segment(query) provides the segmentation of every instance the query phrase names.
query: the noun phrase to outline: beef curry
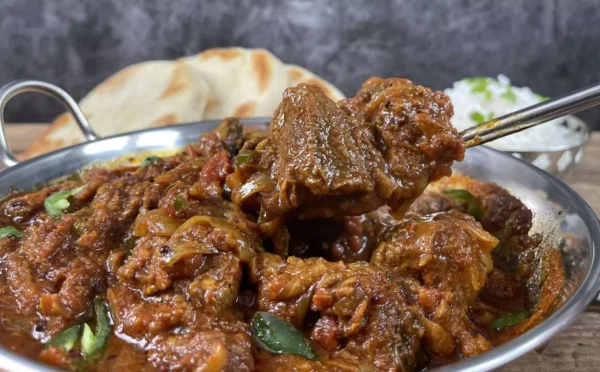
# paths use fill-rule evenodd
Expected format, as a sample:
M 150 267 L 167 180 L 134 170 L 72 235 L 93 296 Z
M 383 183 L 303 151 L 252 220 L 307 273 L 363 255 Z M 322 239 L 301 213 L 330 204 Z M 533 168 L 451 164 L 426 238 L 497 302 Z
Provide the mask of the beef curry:
M 0 345 L 54 367 L 76 370 L 297 371 L 336 371 L 421 370 L 478 355 L 532 328 L 551 312 L 565 280 L 559 253 L 531 230 L 532 214 L 522 202 L 497 185 L 450 172 L 451 164 L 464 157 L 464 143 L 449 121 L 453 108 L 447 96 L 402 79 L 370 78 L 354 97 L 337 103 L 328 99 L 318 87 L 304 84 L 286 90 L 269 128 L 243 127 L 241 120 L 230 118 L 174 156 L 150 156 L 137 166 L 91 167 L 63 181 L 29 192 L 13 192 L 0 203 Z

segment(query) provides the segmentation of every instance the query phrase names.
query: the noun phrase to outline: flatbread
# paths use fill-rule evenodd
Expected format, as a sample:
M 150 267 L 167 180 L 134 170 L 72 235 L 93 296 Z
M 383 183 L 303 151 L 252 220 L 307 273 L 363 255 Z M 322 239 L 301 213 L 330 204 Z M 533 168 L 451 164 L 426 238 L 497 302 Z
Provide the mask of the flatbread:
M 218 119 L 230 116 L 243 117 L 271 116 L 279 103 L 284 89 L 302 82 L 319 85 L 331 99 L 338 100 L 344 98 L 343 94 L 333 86 L 309 71 L 298 66 L 285 64 L 271 53 L 263 49 L 228 48 L 224 49 L 209 49 L 200 54 L 171 61 L 150 61 L 129 66 L 110 77 L 95 88 L 81 100 L 80 106 L 94 129 L 101 137 L 148 128 L 203 120 Z M 65 113 L 55 119 L 52 125 L 20 156 L 25 159 L 84 141 L 84 137 L 80 132 L 71 114 Z

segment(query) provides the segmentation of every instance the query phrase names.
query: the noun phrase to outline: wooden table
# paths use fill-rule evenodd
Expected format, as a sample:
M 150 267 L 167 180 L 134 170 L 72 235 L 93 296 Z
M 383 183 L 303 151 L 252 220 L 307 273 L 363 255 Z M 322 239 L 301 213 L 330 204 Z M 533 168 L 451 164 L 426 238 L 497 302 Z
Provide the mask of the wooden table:
M 513 362 L 501 370 L 505 371 L 550 371 L 554 372 L 565 371 L 600 371 L 600 313 L 587 312 L 582 315 L 567 329 L 553 339 L 541 353 L 532 352 Z M 593 134 L 590 143 L 586 149 L 583 161 L 566 181 L 574 189 L 590 204 L 596 213 L 600 216 L 600 166 L 596 162 L 600 157 L 600 132 Z M 21 124 L 17 126 L 11 124 L 7 128 L 7 133 L 11 147 L 15 153 L 22 151 L 27 148 L 31 141 L 43 132 L 48 125 L 42 124 Z

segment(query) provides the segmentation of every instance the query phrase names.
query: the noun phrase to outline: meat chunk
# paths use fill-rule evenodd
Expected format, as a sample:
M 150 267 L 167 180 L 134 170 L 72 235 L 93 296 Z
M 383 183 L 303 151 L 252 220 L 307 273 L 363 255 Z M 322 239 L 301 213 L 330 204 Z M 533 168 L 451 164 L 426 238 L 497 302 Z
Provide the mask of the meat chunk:
M 416 367 L 421 331 L 418 320 L 422 318 L 418 308 L 409 306 L 393 270 L 376 267 L 364 262 L 347 265 L 341 262 L 331 263 L 322 259 L 312 258 L 302 260 L 291 256 L 285 261 L 278 256 L 262 253 L 254 261 L 250 279 L 259 286 L 257 300 L 259 310 L 272 312 L 288 320 L 308 333 L 315 344 L 333 359 L 339 359 L 341 363 L 374 365 L 378 368 L 386 369 L 412 370 Z M 307 316 L 311 312 L 311 321 L 307 323 Z
M 478 354 L 492 347 L 471 325 L 468 316 L 469 307 L 485 284 L 487 275 L 492 269 L 491 251 L 499 241 L 488 233 L 471 217 L 455 211 L 445 213 L 439 213 L 426 218 L 406 220 L 390 231 L 387 239 L 382 242 L 374 253 L 371 261 L 374 265 L 395 267 L 408 277 L 414 278 L 417 283 L 409 283 L 420 305 L 429 316 L 428 321 L 424 322 L 426 338 L 432 351 L 447 357 L 453 350 L 451 340 L 454 339 L 462 355 L 469 356 Z
M 515 236 L 527 234 L 532 226 L 532 213 L 521 201 L 512 195 L 506 190 L 495 183 L 477 180 L 461 174 L 456 174 L 451 177 L 445 178 L 431 185 L 430 190 L 439 192 L 451 189 L 461 189 L 470 192 L 481 205 L 483 210 L 480 221 L 486 230 L 501 240 L 505 240 Z
M 251 344 L 250 337 L 244 333 L 236 333 L 230 334 L 214 331 L 201 332 L 171 335 L 162 335 L 155 338 L 150 346 L 149 359 L 159 370 L 200 371 L 248 372 L 254 370 L 254 362 L 251 351 Z
M 384 210 L 378 210 L 359 216 L 352 216 L 336 219 L 295 220 L 287 224 L 286 228 L 290 238 L 285 241 L 288 243 L 287 254 L 301 258 L 318 256 L 323 257 L 331 261 L 342 261 L 346 263 L 351 263 L 361 261 L 369 261 L 372 254 L 379 242 L 381 235 L 391 226 L 395 225 L 396 221 Z
M 373 366 L 366 363 L 356 363 L 337 358 L 330 359 L 326 359 L 319 361 L 311 361 L 304 358 L 289 354 L 282 354 L 284 355 L 273 356 L 260 361 L 260 364 L 257 365 L 257 370 L 261 371 L 282 372 L 350 372 L 373 371 Z
M 464 146 L 458 134 L 449 122 L 452 112 L 450 101 L 442 92 L 435 92 L 402 79 L 374 79 L 367 80 L 357 95 L 338 107 L 318 87 L 304 84 L 287 90 L 271 124 L 268 137 L 250 152 L 241 152 L 238 158 L 243 157 L 244 161 L 237 161 L 236 172 L 228 178 L 227 183 L 233 191 L 232 200 L 245 207 L 258 205 L 262 230 L 272 234 L 280 223 L 270 221 L 286 220 L 293 216 L 304 219 L 340 217 L 370 212 L 385 204 L 389 204 L 396 213 L 402 213 L 430 182 L 450 173 L 450 166 L 454 160 L 461 160 L 464 153 Z M 258 202 L 246 203 L 247 198 L 259 198 Z
M 484 229 L 499 239 L 499 244 L 493 252 L 495 266 L 507 271 L 504 275 L 512 276 L 511 281 L 520 283 L 521 289 L 515 292 L 514 302 L 521 292 L 526 292 L 527 308 L 533 314 L 543 307 L 547 313 L 549 303 L 553 303 L 561 292 L 555 288 L 561 288 L 564 272 L 558 254 L 548 242 L 542 242 L 542 237 L 536 234 L 530 234 L 532 223 L 532 213 L 523 202 L 495 183 L 477 180 L 461 174 L 456 174 L 430 185 L 427 194 L 422 196 L 411 208 L 414 213 L 436 212 L 435 206 L 442 210 L 454 209 L 466 211 L 467 207 L 464 202 L 455 200 L 441 193 L 447 190 L 465 190 L 472 194 L 481 211 L 480 221 Z M 497 288 L 485 287 L 483 292 L 485 298 L 497 303 L 508 300 L 505 293 Z M 430 208 L 423 208 L 428 204 Z

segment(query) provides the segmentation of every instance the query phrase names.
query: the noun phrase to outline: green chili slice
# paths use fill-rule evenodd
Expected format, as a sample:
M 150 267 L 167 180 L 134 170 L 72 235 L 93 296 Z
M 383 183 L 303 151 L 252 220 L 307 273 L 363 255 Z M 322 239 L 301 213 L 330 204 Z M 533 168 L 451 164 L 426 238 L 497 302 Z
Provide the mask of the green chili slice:
M 87 358 L 95 357 L 101 353 L 107 345 L 110 334 L 110 326 L 107 307 L 102 299 L 94 299 L 94 310 L 96 323 L 95 332 L 93 332 L 88 324 L 84 324 L 83 333 L 81 339 L 81 344 L 82 348 L 85 353 Z
M 482 207 L 475 197 L 468 191 L 463 189 L 448 189 L 442 191 L 442 194 L 446 195 L 457 201 L 467 203 L 467 213 L 475 218 L 475 219 L 480 220 L 483 215 Z
M 150 164 L 154 164 L 161 160 L 162 158 L 158 156 L 153 155 L 146 157 L 141 163 L 142 167 Z
M 9 236 L 13 236 L 17 238 L 21 238 L 23 235 L 23 233 L 15 227 L 13 226 L 8 226 L 0 228 L 0 238 L 8 237 Z
M 527 311 L 521 311 L 519 312 L 506 314 L 498 318 L 491 323 L 491 326 L 497 329 L 503 329 L 520 323 L 524 321 L 527 317 Z
M 236 156 L 235 160 L 235 164 L 234 162 L 235 169 L 238 169 L 242 167 L 253 160 L 254 155 L 256 152 L 252 150 L 243 150 Z

